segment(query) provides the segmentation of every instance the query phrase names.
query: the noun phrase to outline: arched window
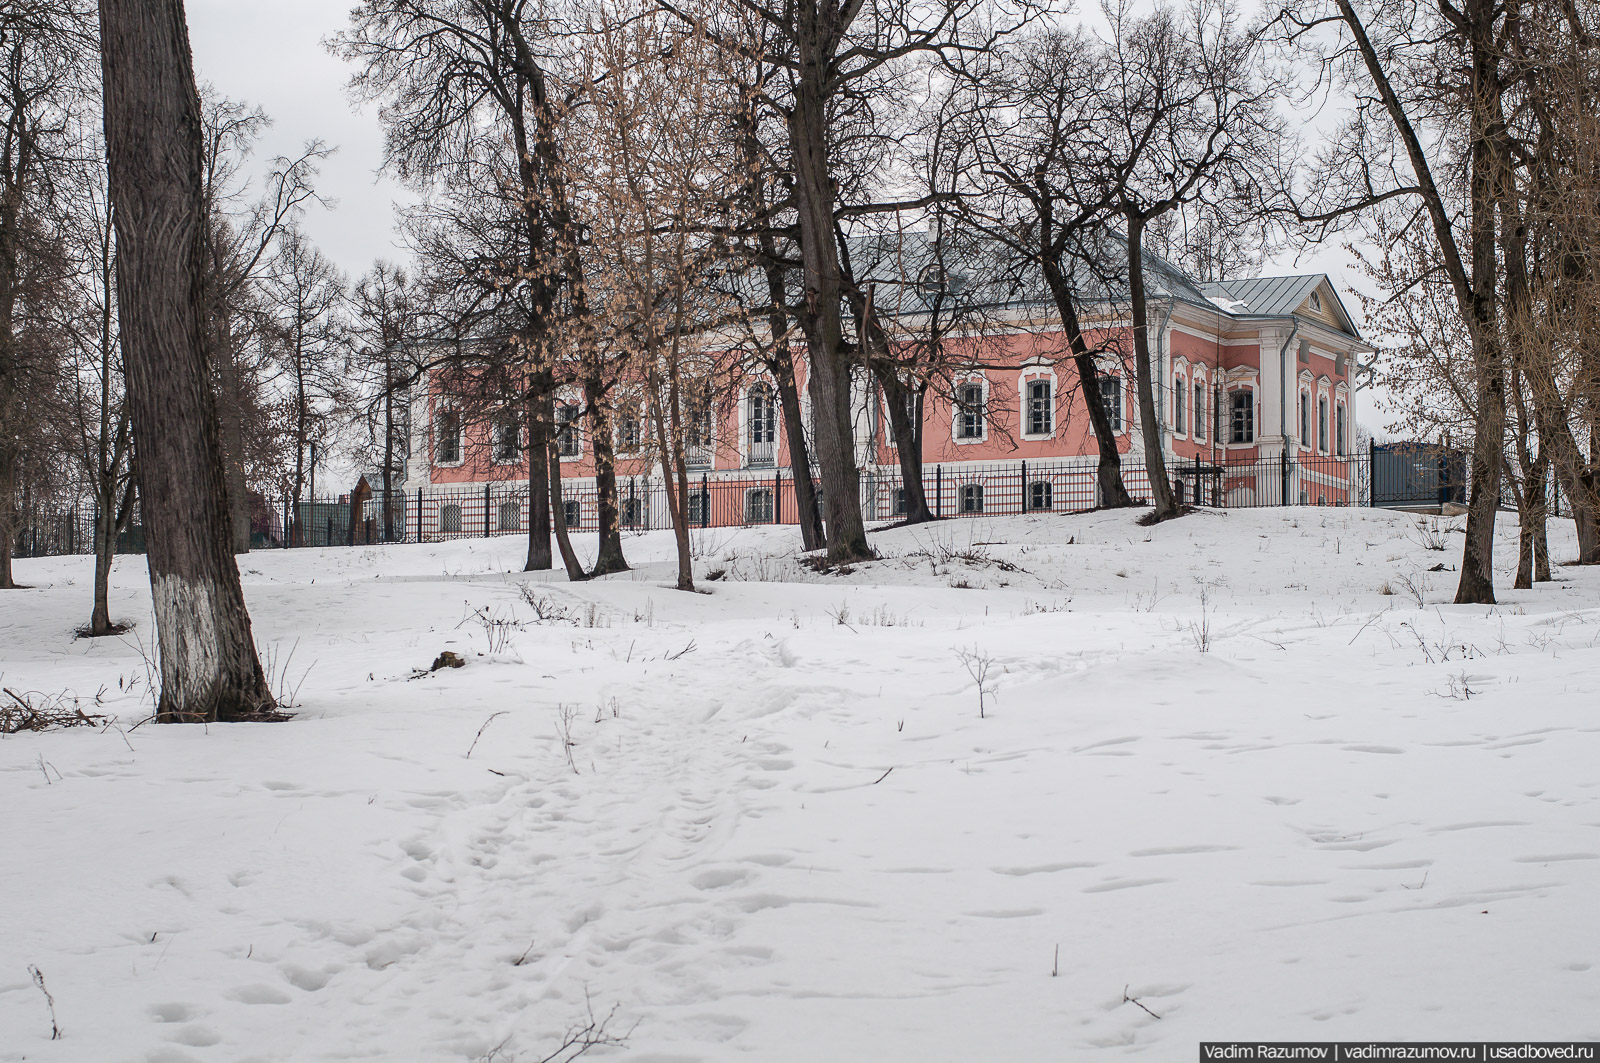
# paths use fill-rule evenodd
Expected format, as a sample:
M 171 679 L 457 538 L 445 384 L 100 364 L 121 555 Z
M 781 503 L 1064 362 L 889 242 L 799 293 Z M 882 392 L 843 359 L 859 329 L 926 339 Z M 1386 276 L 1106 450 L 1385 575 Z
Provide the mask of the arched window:
M 747 490 L 745 498 L 745 524 L 772 523 L 774 512 L 773 489 L 764 487 Z
M 1186 432 L 1186 384 L 1182 377 L 1174 379 L 1173 388 L 1173 427 L 1175 432 L 1182 434 Z
M 439 513 L 439 529 L 442 534 L 459 534 L 462 530 L 462 511 L 459 505 L 452 503 L 441 506 Z
M 1028 509 L 1033 510 L 1051 510 L 1053 497 L 1052 482 L 1041 480 L 1029 483 L 1028 496 Z
M 752 387 L 748 393 L 746 401 L 746 424 L 748 444 L 747 462 L 750 466 L 767 467 L 775 465 L 776 455 L 775 411 L 770 389 L 763 384 Z
M 452 410 L 438 412 L 435 422 L 435 461 L 440 464 L 453 464 L 462 461 L 462 435 L 460 414 Z
M 511 532 L 520 531 L 522 526 L 520 504 L 514 501 L 506 501 L 499 506 L 499 530 L 503 532 Z
M 961 486 L 959 494 L 960 512 L 965 513 L 983 513 L 983 488 L 981 484 L 967 484 Z

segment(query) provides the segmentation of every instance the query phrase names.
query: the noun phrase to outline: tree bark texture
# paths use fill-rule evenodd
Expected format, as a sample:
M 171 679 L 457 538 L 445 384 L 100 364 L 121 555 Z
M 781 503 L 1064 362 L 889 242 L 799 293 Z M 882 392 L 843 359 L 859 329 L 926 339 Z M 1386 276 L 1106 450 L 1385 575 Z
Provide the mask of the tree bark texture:
M 161 687 L 157 718 L 164 722 L 193 722 L 271 718 L 276 706 L 257 656 L 231 543 L 231 529 L 215 412 L 205 356 L 204 217 L 201 183 L 201 110 L 193 73 L 182 0 L 100 0 L 105 125 L 110 190 L 118 243 L 118 297 L 129 410 L 136 451 L 158 643 Z

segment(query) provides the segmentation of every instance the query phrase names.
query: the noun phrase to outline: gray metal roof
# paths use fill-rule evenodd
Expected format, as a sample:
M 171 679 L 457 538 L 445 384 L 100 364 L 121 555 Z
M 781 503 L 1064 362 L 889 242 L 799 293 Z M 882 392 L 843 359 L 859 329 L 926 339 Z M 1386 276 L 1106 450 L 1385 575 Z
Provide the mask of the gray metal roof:
M 1238 316 L 1285 317 L 1293 315 L 1327 278 L 1325 274 L 1309 274 L 1239 279 L 1205 283 L 1199 286 L 1209 298 L 1237 303 L 1229 311 Z M 1353 320 L 1334 290 L 1333 305 L 1329 309 L 1352 334 L 1360 336 Z

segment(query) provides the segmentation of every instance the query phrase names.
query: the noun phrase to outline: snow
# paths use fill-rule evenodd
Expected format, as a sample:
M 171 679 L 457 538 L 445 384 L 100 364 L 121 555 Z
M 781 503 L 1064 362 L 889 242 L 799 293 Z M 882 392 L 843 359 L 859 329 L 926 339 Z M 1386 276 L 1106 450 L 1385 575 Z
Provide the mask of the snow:
M 1560 567 L 1557 582 L 1511 592 L 1495 608 L 1450 606 L 1461 535 L 1432 552 L 1414 516 L 1355 509 L 1201 512 L 1150 530 L 1126 513 L 976 519 L 873 534 L 884 560 L 825 575 L 798 565 L 792 528 L 708 531 L 696 542 L 704 595 L 671 591 L 669 534 L 629 537 L 634 572 L 583 585 L 515 572 L 524 546 L 515 536 L 435 545 L 256 553 L 240 559 L 258 639 L 299 715 L 285 725 L 148 725 L 149 587 L 139 558 L 118 559 L 112 613 L 140 620 L 121 640 L 74 640 L 89 611 L 90 558 L 24 560 L 0 621 L 0 686 L 86 697 L 117 724 L 0 740 L 0 1061 L 542 1060 L 593 1007 L 628 1044 L 589 1055 L 632 1062 L 1189 1058 L 1200 1039 L 1600 1039 L 1600 773 L 1600 572 Z M 991 660 L 983 716 L 963 654 Z M 475 612 L 518 624 L 493 651 Z M 42 972 L 64 1037 L 57 1041 L 29 964 Z M 468 659 L 465 668 L 420 673 L 446 648 Z M 1554 556 L 1573 555 L 1571 524 L 1552 525 Z M 1498 556 L 1514 560 L 1515 528 L 1504 524 Z

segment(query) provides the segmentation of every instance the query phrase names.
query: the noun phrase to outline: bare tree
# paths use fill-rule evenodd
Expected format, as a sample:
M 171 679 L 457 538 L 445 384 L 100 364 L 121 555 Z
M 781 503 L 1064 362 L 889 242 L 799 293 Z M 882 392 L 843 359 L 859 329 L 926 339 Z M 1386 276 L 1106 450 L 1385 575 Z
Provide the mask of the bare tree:
M 173 722 L 264 719 L 277 712 L 256 652 L 231 543 L 224 472 L 218 456 L 218 431 L 205 354 L 204 258 L 206 222 L 201 181 L 201 107 L 192 68 L 182 0 L 101 0 L 101 47 L 109 186 L 117 239 L 118 304 L 130 415 L 136 449 L 161 669 L 159 720 Z
M 398 503 L 398 485 L 410 445 L 409 390 L 420 377 L 421 358 L 418 297 L 405 269 L 380 260 L 355 285 L 352 300 L 352 362 L 359 405 L 358 414 L 365 426 L 365 455 L 379 467 L 383 541 L 395 541 L 403 530 L 396 525 L 403 508 Z

